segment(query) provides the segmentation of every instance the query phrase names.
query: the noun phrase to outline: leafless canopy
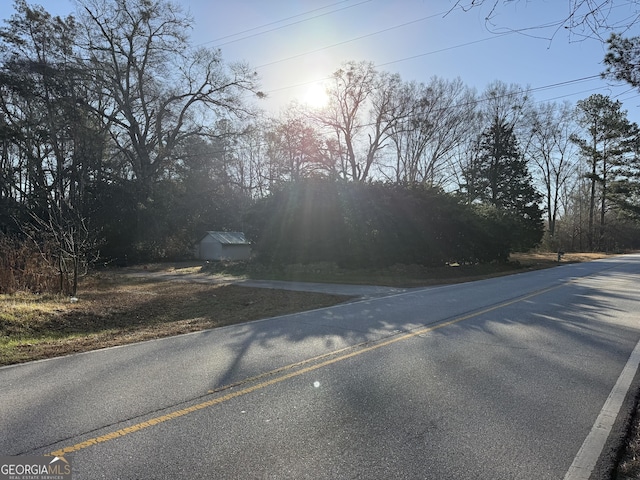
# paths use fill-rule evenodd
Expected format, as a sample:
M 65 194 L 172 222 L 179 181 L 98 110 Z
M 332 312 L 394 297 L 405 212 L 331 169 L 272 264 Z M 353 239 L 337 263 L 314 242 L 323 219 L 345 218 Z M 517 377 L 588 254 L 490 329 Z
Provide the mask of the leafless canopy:
M 567 6 L 566 14 L 553 25 L 533 26 L 523 29 L 512 29 L 516 31 L 530 31 L 543 28 L 555 27 L 554 33 L 564 29 L 569 31 L 573 39 L 578 40 L 589 38 L 593 38 L 605 41 L 612 32 L 624 34 L 640 21 L 640 0 L 569 0 L 564 2 Z M 531 0 L 456 0 L 451 10 L 460 9 L 467 11 L 474 9 L 482 9 L 486 10 L 485 19 L 488 30 L 494 30 L 499 27 L 510 29 L 510 25 L 500 25 L 497 20 L 498 13 L 511 5 L 523 4 L 532 6 L 539 2 Z

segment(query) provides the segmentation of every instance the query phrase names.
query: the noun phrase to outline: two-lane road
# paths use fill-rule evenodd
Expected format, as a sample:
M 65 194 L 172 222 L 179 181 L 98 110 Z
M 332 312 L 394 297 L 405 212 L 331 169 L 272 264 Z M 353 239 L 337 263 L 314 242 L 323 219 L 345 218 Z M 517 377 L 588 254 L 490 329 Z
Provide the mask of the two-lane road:
M 630 401 L 618 410 L 637 367 L 634 351 L 640 338 L 640 256 L 631 255 L 477 282 L 419 290 L 225 328 L 0 369 L 0 455 L 63 454 L 73 462 L 74 479 L 279 478 L 563 479 L 587 478 L 611 427 L 626 414 Z

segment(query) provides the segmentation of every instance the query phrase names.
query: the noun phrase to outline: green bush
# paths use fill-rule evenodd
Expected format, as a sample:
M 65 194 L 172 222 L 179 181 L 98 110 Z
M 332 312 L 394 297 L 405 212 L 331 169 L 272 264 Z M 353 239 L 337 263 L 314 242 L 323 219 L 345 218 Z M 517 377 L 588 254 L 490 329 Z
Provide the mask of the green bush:
M 465 206 L 454 196 L 436 189 L 413 185 L 376 184 L 363 184 L 317 180 L 307 180 L 288 184 L 265 199 L 257 203 L 246 220 L 253 227 L 247 232 L 254 243 L 254 250 L 263 262 L 280 264 L 334 262 L 343 267 L 383 267 L 397 264 L 442 265 L 448 262 L 477 262 L 506 261 L 516 239 L 514 232 L 518 231 L 517 219 L 492 207 Z

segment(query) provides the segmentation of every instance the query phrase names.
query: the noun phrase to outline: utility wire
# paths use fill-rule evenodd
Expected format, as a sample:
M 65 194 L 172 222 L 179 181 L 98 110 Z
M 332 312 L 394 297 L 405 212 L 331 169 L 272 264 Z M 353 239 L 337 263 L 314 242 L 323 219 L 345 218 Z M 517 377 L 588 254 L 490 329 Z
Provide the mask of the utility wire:
M 546 85 L 508 93 L 500 96 L 479 98 L 473 101 L 449 106 L 434 110 L 432 113 L 436 113 L 476 105 L 486 101 L 503 98 L 515 95 L 529 93 L 535 91 L 542 91 L 582 82 L 589 81 L 602 76 L 598 74 Z M 599 87 L 588 89 L 533 102 L 535 104 L 545 103 L 564 98 L 585 93 L 601 90 L 606 87 Z M 442 164 L 436 168 L 433 173 L 435 175 L 440 173 L 451 166 Z M 259 147 L 266 147 L 269 143 L 260 141 L 258 144 Z M 362 127 L 375 126 L 375 122 L 361 125 Z M 637 95 L 630 98 L 634 98 L 640 95 Z
M 255 67 L 256 70 L 269 66 L 322 51 L 373 36 L 420 22 L 447 14 L 449 11 L 434 14 L 377 31 L 310 51 L 270 62 Z M 536 27 L 529 27 L 518 30 L 514 30 L 507 32 L 453 46 L 440 49 L 379 64 L 375 66 L 377 68 L 418 58 L 448 51 L 480 43 L 488 41 L 525 30 L 552 26 L 556 23 L 549 23 L 540 25 Z M 274 89 L 266 92 L 267 94 L 308 85 L 328 80 L 332 77 L 328 76 L 321 79 L 305 82 L 291 86 Z
M 589 89 L 574 92 L 550 98 L 544 100 L 540 100 L 534 103 L 544 103 L 554 101 L 560 99 L 583 94 L 600 90 L 606 88 L 605 86 L 602 86 Z
M 497 96 L 485 96 L 469 102 L 448 106 L 433 110 L 436 113 L 459 108 L 474 106 L 486 102 L 518 95 L 525 95 L 533 92 L 546 90 L 583 82 L 602 77 L 599 75 L 592 75 L 586 77 L 550 84 L 538 87 L 523 89 Z M 582 92 L 575 92 L 573 93 L 557 97 L 555 98 L 562 98 L 568 96 L 573 96 Z M 586 92 L 601 89 L 602 87 L 586 90 Z M 375 122 L 369 124 L 365 124 L 362 126 L 374 126 Z M 533 102 L 536 103 L 543 103 L 541 102 Z
M 450 11 L 445 11 L 423 17 L 386 28 L 313 50 L 263 64 L 256 67 L 258 69 L 287 61 L 360 40 L 401 28 L 450 13 Z M 557 26 L 557 22 L 552 22 L 541 25 L 512 30 L 469 42 L 387 62 L 376 65 L 376 68 L 382 67 L 448 51 L 484 42 L 511 34 L 530 30 L 541 29 Z M 308 21 L 367 3 L 373 0 L 365 0 L 358 3 L 337 9 L 294 22 L 217 45 L 218 46 L 226 45 L 234 42 L 257 36 Z M 254 31 L 289 20 L 300 17 L 345 3 L 350 0 L 345 0 L 331 4 L 299 14 L 223 37 L 204 43 L 212 43 L 246 33 Z M 590 80 L 601 77 L 599 75 L 590 76 L 523 90 L 517 93 L 530 93 L 536 91 L 541 91 Z M 324 81 L 331 79 L 331 75 L 320 79 L 271 90 L 265 93 L 274 93 Z M 483 98 L 473 102 L 478 103 L 489 99 Z M 467 106 L 463 104 L 446 108 L 453 108 Z M 516 95 L 513 92 L 505 95 Z M 564 95 L 571 96 L 579 93 Z M 560 96 L 554 98 L 564 98 Z
M 256 70 L 262 68 L 312 54 L 346 44 L 374 36 L 434 18 L 443 16 L 451 12 L 449 11 L 443 11 L 390 27 L 382 29 L 360 36 L 322 47 L 316 49 L 273 61 L 254 67 Z M 400 60 L 392 61 L 377 66 L 383 66 L 428 55 L 487 41 L 493 38 L 497 38 L 514 33 L 521 33 L 528 30 L 543 29 L 558 25 L 560 21 L 529 27 L 524 27 L 520 29 L 515 29 L 489 37 L 470 42 L 464 44 L 410 57 Z M 320 15 L 307 19 L 253 35 L 255 36 L 270 32 L 277 29 L 314 19 L 320 16 L 325 15 L 366 3 L 371 0 L 366 1 L 347 7 Z M 279 21 L 271 23 L 281 23 Z M 227 44 L 221 44 L 220 46 Z
M 341 11 L 345 10 L 371 2 L 373 0 L 364 0 L 358 3 L 337 9 L 283 25 L 239 38 L 215 45 L 216 48 L 219 47 L 258 36 L 285 28 L 312 20 Z M 198 45 L 203 45 L 216 42 L 221 40 L 264 28 L 264 27 L 277 24 L 290 19 L 307 15 L 316 11 L 336 5 L 345 2 L 340 2 L 316 9 L 300 14 L 289 17 L 257 27 L 252 28 L 239 33 L 225 36 L 215 40 L 204 42 Z
M 453 46 L 403 58 L 375 65 L 376 68 L 382 67 L 426 56 L 472 45 L 498 38 L 503 36 L 512 34 L 514 32 L 506 33 L 480 39 Z M 279 92 L 308 85 L 326 81 L 332 79 L 331 75 L 323 78 L 270 90 L 266 92 L 267 94 Z M 600 77 L 600 75 L 594 75 L 596 76 L 585 77 L 581 79 L 567 81 L 571 83 L 575 81 Z M 286 58 L 282 60 L 262 65 L 262 67 L 287 60 Z M 547 86 L 548 89 L 556 84 L 551 84 L 551 86 Z M 541 89 L 546 87 L 538 87 Z
M 399 63 L 420 57 L 451 50 L 478 43 L 491 40 L 495 38 L 499 38 L 499 36 L 491 36 L 483 39 L 479 39 L 474 41 L 437 50 L 428 52 L 383 63 L 375 65 L 375 68 L 377 68 L 397 63 Z M 270 90 L 264 93 L 269 94 L 300 87 L 329 80 L 333 77 L 328 76 L 322 78 L 296 84 L 275 89 Z M 262 67 L 283 61 L 287 59 L 282 60 L 263 65 Z M 500 36 L 509 35 L 508 33 L 500 35 Z M 305 55 L 302 54 L 298 56 Z
M 387 32 L 451 13 L 450 11 L 443 11 L 390 27 L 382 29 L 357 37 L 292 56 L 266 63 L 255 67 L 255 70 L 308 55 Z M 544 28 L 557 25 L 557 21 L 533 27 L 518 29 L 465 43 L 387 62 L 376 65 L 377 68 L 436 54 L 484 42 L 510 34 L 533 29 Z M 233 34 L 203 43 L 212 43 L 256 30 L 285 21 L 303 16 L 344 3 L 349 0 L 344 0 L 300 14 L 292 16 Z M 308 21 L 343 10 L 364 4 L 373 0 L 366 0 L 359 3 L 294 22 L 224 43 L 216 46 L 221 46 L 274 31 L 283 28 Z M 323 81 L 329 80 L 331 76 L 320 79 L 271 90 L 265 93 L 274 93 Z M 554 85 L 546 87 L 551 89 Z
M 281 23 L 285 21 L 289 20 L 303 16 L 338 5 L 348 2 L 352 0 L 343 0 L 338 2 L 321 7 L 299 14 L 283 18 L 283 19 L 271 22 L 255 27 L 250 28 L 239 32 L 221 37 L 199 44 L 202 45 L 210 43 L 214 43 L 251 32 L 267 27 Z M 307 20 L 310 20 L 318 17 L 313 17 Z M 243 39 L 234 40 L 234 41 L 239 41 Z
M 465 43 L 428 52 L 404 58 L 383 63 L 375 66 L 380 67 L 411 60 L 422 57 L 444 52 L 468 46 L 480 43 L 502 37 L 511 33 L 505 33 Z
M 346 44 L 350 43 L 390 31 L 401 28 L 433 18 L 441 16 L 443 12 L 441 12 L 397 25 L 383 29 L 374 32 L 333 44 L 292 56 L 277 60 L 254 67 L 257 69 L 283 62 L 322 51 Z

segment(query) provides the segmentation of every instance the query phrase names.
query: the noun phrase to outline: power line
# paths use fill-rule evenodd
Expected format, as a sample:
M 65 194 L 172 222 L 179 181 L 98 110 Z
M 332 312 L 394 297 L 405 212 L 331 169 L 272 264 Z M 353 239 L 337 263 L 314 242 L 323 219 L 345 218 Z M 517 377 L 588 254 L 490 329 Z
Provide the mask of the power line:
M 487 41 L 514 33 L 512 32 L 502 34 L 484 38 L 449 47 L 411 56 L 375 65 L 376 69 L 377 68 L 418 58 L 472 45 Z M 331 75 L 320 79 L 318 79 L 293 85 L 270 90 L 266 92 L 268 94 L 300 87 L 320 82 L 323 82 L 331 79 Z M 600 77 L 600 74 L 580 79 L 568 81 L 570 83 L 581 80 L 587 79 L 591 79 L 596 77 Z M 263 65 L 262 66 L 270 65 L 284 60 L 285 59 L 278 61 Z M 547 86 L 548 89 L 555 84 L 550 85 L 552 86 Z M 411 24 L 415 22 L 407 22 Z M 539 87 L 541 89 L 546 87 Z M 421 21 L 422 19 L 415 21 Z
M 258 69 L 284 62 L 367 38 L 383 33 L 398 29 L 450 13 L 450 10 L 430 15 L 389 27 L 313 50 L 263 64 L 256 67 Z M 488 41 L 497 38 L 514 33 L 521 33 L 529 30 L 542 29 L 557 26 L 558 22 L 552 22 L 532 27 L 511 30 L 507 32 L 493 35 L 488 37 L 448 47 L 390 61 L 378 64 L 377 68 L 449 51 Z M 343 4 L 349 0 L 345 0 L 289 17 L 257 27 L 245 30 L 236 34 L 225 36 L 207 43 L 211 43 L 253 31 L 259 30 L 267 26 L 275 25 L 294 18 L 302 17 L 321 10 Z M 364 4 L 373 0 L 366 0 L 356 4 L 337 9 L 284 25 L 266 31 L 262 31 L 239 39 L 233 40 L 222 45 L 268 33 L 276 30 L 308 21 L 343 10 Z M 556 88 L 600 77 L 600 74 L 524 90 L 521 93 L 529 93 Z M 267 91 L 266 93 L 274 93 L 329 80 L 331 75 L 323 78 Z
M 447 10 L 396 25 L 336 43 L 281 59 L 276 60 L 254 67 L 256 70 L 262 68 L 326 50 L 374 36 L 434 18 L 443 16 L 451 13 L 451 10 Z M 383 66 L 446 51 L 490 40 L 496 38 L 515 33 L 521 33 L 528 30 L 542 29 L 557 25 L 560 21 L 524 28 L 516 29 L 490 37 L 447 48 L 410 57 L 401 60 L 391 61 L 377 66 Z M 366 0 L 359 3 L 346 7 L 328 12 L 272 29 L 264 31 L 245 37 L 221 44 L 215 46 L 219 47 L 238 41 L 257 36 L 290 26 L 311 20 L 340 11 L 367 3 L 373 0 Z M 340 4 L 345 2 L 339 2 L 324 7 L 266 24 L 262 26 L 246 30 L 237 34 L 230 35 L 200 44 L 213 43 L 220 40 L 263 28 L 265 26 L 277 24 L 292 18 L 306 15 L 312 12 Z
M 511 92 L 498 96 L 478 98 L 472 101 L 445 107 L 433 110 L 431 113 L 443 112 L 449 110 L 477 105 L 484 102 L 492 100 L 499 99 L 521 94 L 527 94 L 532 92 L 543 91 L 593 80 L 597 78 L 601 78 L 601 74 L 597 74 L 545 85 Z M 538 104 L 547 102 L 580 94 L 600 90 L 605 87 L 598 87 L 558 96 L 553 98 L 532 102 Z M 433 171 L 434 176 L 451 167 L 443 164 Z M 376 126 L 374 122 L 360 125 L 364 127 Z M 265 142 L 260 142 L 259 145 L 264 146 L 269 145 Z M 640 95 L 635 95 L 634 98 Z
M 401 28 L 430 19 L 446 15 L 450 11 L 444 11 L 397 25 L 372 32 L 367 34 L 329 45 L 313 50 L 305 52 L 257 66 L 255 69 L 258 69 L 315 53 L 360 40 L 393 30 Z M 515 33 L 520 33 L 527 30 L 534 29 L 542 29 L 557 25 L 558 22 L 554 22 L 536 26 L 513 30 L 482 39 L 451 47 L 410 57 L 401 60 L 391 61 L 377 66 L 383 66 L 428 55 L 466 46 L 490 40 L 494 38 L 499 38 L 503 36 Z
M 601 90 L 606 87 L 602 86 L 579 91 L 567 94 L 554 97 L 548 99 L 542 100 L 535 102 L 536 103 L 542 103 L 549 102 L 560 99 L 583 94 L 596 91 Z
M 453 46 L 412 56 L 399 59 L 375 65 L 376 68 L 417 58 L 458 48 L 490 40 L 496 38 L 500 38 L 497 36 L 493 36 L 458 45 Z M 333 77 L 328 76 L 322 78 L 293 85 L 270 90 L 266 92 L 267 94 L 295 88 L 329 80 Z M 263 65 L 262 66 L 270 65 L 287 59 Z M 510 34 L 509 33 L 500 35 L 501 36 Z M 298 56 L 305 55 L 302 54 Z
M 528 89 L 526 90 L 527 92 L 540 91 L 559 87 L 580 82 L 592 80 L 597 78 L 601 78 L 600 74 L 592 75 L 575 79 L 556 83 L 534 88 Z
M 428 52 L 404 58 L 383 63 L 375 66 L 379 67 L 385 66 L 406 61 L 411 60 L 422 57 L 444 52 L 468 46 L 480 43 L 511 34 L 511 33 L 506 33 L 484 38 L 469 42 Z
M 257 70 L 261 68 L 283 62 L 315 53 L 376 35 L 423 21 L 429 19 L 441 16 L 451 12 L 447 11 L 434 14 L 387 28 L 378 30 L 374 32 L 313 50 L 260 65 L 254 68 Z M 496 34 L 488 37 L 436 50 L 375 65 L 376 68 L 411 60 L 468 46 L 484 42 L 519 32 L 519 30 L 512 30 L 512 31 L 500 34 Z M 295 88 L 329 80 L 332 76 L 324 77 L 324 78 L 267 91 L 267 94 Z M 535 27 L 531 27 L 521 30 L 526 30 L 532 28 L 543 28 L 554 25 L 552 22 Z
M 338 2 L 318 8 L 299 14 L 283 18 L 283 19 L 271 22 L 255 27 L 250 28 L 239 32 L 214 39 L 200 44 L 201 45 L 218 42 L 223 40 L 254 31 L 289 20 L 310 14 L 328 8 L 351 1 L 352 0 L 343 0 Z M 238 39 L 237 41 L 242 40 Z
M 602 77 L 599 75 L 590 75 L 592 76 L 583 77 L 575 79 L 546 85 L 538 87 L 524 89 L 506 93 L 498 96 L 484 96 L 472 101 L 445 107 L 434 110 L 434 112 L 443 112 L 449 110 L 477 105 L 481 103 L 513 96 L 532 93 L 533 92 L 546 90 L 560 87 L 591 80 Z M 374 123 L 362 125 L 365 126 L 374 126 Z M 578 93 L 572 93 L 565 96 L 571 96 Z M 586 90 L 588 91 L 597 90 L 601 88 Z M 563 98 L 564 96 L 559 96 L 558 98 Z
M 597 78 L 601 78 L 601 74 L 597 74 L 565 81 L 545 85 L 537 87 L 529 88 L 507 93 L 499 96 L 485 97 L 478 98 L 469 102 L 443 107 L 432 112 L 443 112 L 449 110 L 477 105 L 487 101 L 505 98 L 512 96 L 553 89 L 593 80 Z M 544 100 L 538 101 L 533 103 L 542 103 L 552 101 L 558 99 L 598 90 L 602 89 L 604 87 L 597 87 L 578 92 L 574 92 Z M 370 123 L 368 124 L 364 124 L 361 126 L 374 126 L 376 123 Z
M 313 16 L 305 19 L 300 20 L 267 30 L 262 31 L 223 43 L 215 45 L 215 47 L 219 47 L 265 34 L 312 20 L 341 11 L 356 7 L 372 1 L 373 0 L 363 0 L 358 3 Z M 343 3 L 350 0 L 345 0 L 333 4 L 289 17 L 246 30 L 238 33 L 229 35 L 213 40 L 202 43 L 198 45 L 203 45 L 212 43 L 246 33 L 264 28 L 268 26 L 277 24 L 287 20 L 307 15 L 311 13 Z
M 400 28 L 401 28 L 433 18 L 440 16 L 446 12 L 441 12 L 397 25 L 383 29 L 374 32 L 333 44 L 319 48 L 315 50 L 309 51 L 289 57 L 270 62 L 256 67 L 254 68 L 259 69 L 268 66 L 315 53 L 356 41 Z

